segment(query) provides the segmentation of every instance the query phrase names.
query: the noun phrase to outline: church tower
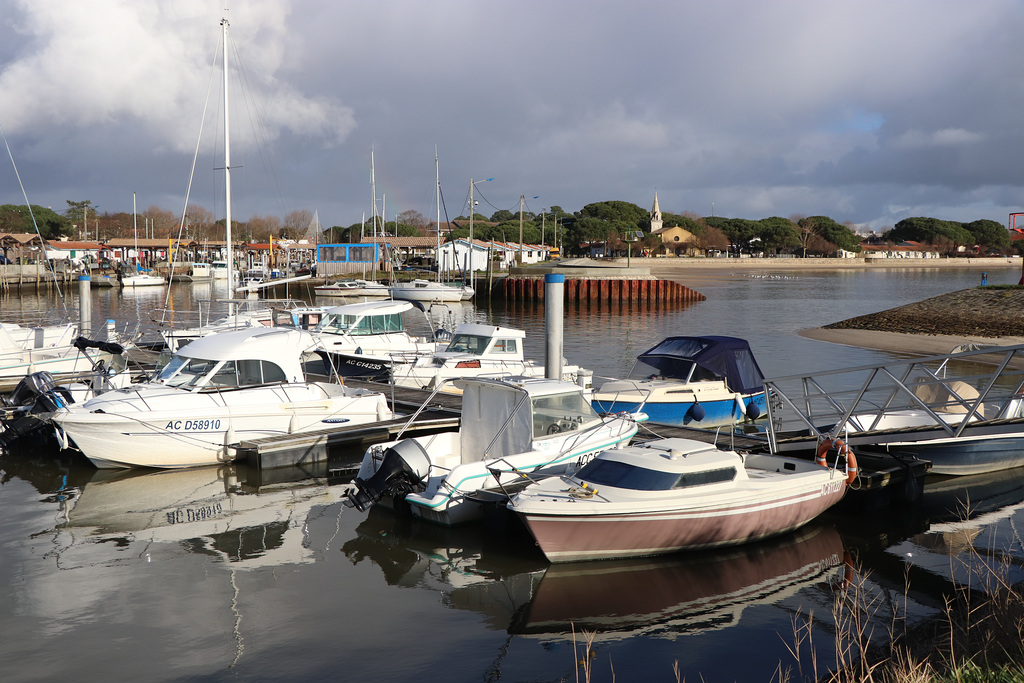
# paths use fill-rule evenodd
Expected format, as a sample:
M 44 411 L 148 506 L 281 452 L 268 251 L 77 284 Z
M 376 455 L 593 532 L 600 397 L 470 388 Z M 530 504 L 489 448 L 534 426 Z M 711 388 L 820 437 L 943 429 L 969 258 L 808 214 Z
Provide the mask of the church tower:
M 659 206 L 657 191 L 656 190 L 653 206 L 650 213 L 651 233 L 656 232 L 663 227 L 663 220 L 662 213 Z

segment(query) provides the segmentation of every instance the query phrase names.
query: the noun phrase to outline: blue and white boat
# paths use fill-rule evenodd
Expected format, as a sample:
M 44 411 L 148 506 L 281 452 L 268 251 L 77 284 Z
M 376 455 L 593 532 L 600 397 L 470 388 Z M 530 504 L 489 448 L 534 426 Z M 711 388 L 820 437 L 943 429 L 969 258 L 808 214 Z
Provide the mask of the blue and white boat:
M 607 382 L 595 391 L 592 401 L 595 409 L 603 413 L 632 412 L 641 410 L 648 415 L 651 423 L 705 428 L 729 425 L 749 419 L 756 419 L 767 412 L 763 375 L 746 340 L 723 336 L 675 336 L 667 338 L 638 356 L 626 379 Z

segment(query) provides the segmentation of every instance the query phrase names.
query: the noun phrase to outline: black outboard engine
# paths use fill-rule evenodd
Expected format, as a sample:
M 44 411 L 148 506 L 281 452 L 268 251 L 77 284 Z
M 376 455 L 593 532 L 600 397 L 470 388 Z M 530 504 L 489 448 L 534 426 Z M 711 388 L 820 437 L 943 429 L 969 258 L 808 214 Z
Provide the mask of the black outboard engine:
M 9 449 L 11 445 L 45 427 L 48 423 L 44 415 L 51 414 L 74 402 L 69 391 L 63 387 L 58 387 L 52 375 L 44 370 L 27 375 L 21 380 L 9 397 L 2 398 L 4 407 L 16 409 L 3 418 L 3 430 L 0 434 L 0 450 Z
M 2 399 L 4 405 L 10 407 L 28 406 L 34 403 L 38 397 L 53 391 L 56 386 L 55 380 L 49 372 L 39 371 L 25 376 L 18 384 L 9 396 Z
M 360 511 L 364 511 L 386 494 L 390 494 L 397 499 L 412 491 L 418 486 L 424 483 L 428 475 L 430 463 L 429 458 L 421 445 L 412 439 L 406 439 L 385 450 L 380 465 L 375 473 L 367 480 L 357 477 L 353 480 L 358 490 L 350 495 L 351 503 Z

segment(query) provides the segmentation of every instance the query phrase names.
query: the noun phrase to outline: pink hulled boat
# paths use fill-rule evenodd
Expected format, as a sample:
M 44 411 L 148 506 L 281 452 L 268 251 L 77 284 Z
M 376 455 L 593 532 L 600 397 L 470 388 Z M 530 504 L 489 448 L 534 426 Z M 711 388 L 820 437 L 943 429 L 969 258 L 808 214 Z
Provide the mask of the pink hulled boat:
M 658 555 L 682 550 L 742 544 L 789 531 L 804 525 L 841 500 L 849 483 L 856 478 L 856 465 L 851 456 L 845 471 L 802 460 L 771 455 L 742 454 L 690 439 L 672 438 L 647 442 L 615 450 L 602 451 L 573 476 L 553 477 L 530 485 L 509 500 L 509 508 L 520 515 L 550 562 Z

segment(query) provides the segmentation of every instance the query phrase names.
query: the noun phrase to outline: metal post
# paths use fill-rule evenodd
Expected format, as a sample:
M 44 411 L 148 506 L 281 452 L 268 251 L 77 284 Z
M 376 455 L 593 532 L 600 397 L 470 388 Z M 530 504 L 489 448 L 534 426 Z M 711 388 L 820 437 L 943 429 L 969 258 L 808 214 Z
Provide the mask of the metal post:
M 546 353 L 545 378 L 561 380 L 562 376 L 563 344 L 563 326 L 564 304 L 563 297 L 565 276 L 561 274 L 545 274 L 545 314 L 546 336 Z
M 80 303 L 79 330 L 79 335 L 89 338 L 91 331 L 91 276 L 87 274 L 79 276 L 79 299 Z

